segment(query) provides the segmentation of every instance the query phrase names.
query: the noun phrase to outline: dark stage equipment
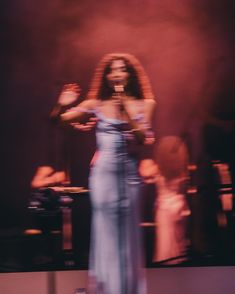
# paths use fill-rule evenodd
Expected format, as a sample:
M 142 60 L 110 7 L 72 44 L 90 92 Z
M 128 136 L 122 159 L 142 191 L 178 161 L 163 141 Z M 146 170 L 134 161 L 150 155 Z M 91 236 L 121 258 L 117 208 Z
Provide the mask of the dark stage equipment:
M 33 223 L 36 229 L 41 230 L 43 236 L 47 236 L 49 243 L 52 235 L 59 234 L 60 236 L 57 246 L 61 249 L 55 261 L 57 267 L 68 268 L 74 267 L 80 269 L 87 268 L 88 262 L 90 227 L 90 219 L 91 215 L 90 208 L 89 191 L 81 187 L 63 187 L 59 186 L 40 189 L 33 192 L 29 203 L 29 207 L 33 219 Z

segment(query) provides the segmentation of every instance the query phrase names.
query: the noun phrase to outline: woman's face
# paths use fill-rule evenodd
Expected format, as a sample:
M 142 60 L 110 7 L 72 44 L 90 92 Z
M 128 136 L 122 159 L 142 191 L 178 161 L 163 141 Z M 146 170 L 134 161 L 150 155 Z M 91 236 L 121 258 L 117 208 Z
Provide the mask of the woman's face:
M 116 85 L 120 85 L 124 86 L 127 84 L 129 76 L 129 74 L 127 71 L 126 65 L 123 59 L 117 59 L 112 62 L 110 66 L 110 71 L 107 75 L 107 77 L 106 77 L 109 83 L 112 87 Z

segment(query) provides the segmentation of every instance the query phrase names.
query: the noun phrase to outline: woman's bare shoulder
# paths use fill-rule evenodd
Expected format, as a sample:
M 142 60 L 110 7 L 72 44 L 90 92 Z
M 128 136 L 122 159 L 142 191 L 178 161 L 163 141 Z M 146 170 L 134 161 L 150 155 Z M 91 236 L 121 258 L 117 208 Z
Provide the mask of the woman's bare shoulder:
M 151 108 L 155 108 L 156 106 L 156 101 L 153 99 L 144 99 L 144 103 L 146 107 Z

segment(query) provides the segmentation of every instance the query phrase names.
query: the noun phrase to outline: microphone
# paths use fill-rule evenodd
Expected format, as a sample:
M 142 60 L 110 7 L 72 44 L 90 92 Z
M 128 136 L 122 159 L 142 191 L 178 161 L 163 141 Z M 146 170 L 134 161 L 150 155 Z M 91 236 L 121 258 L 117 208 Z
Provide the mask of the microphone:
M 113 85 L 114 93 L 115 91 L 114 97 L 116 97 L 117 104 L 119 105 L 119 108 L 122 113 L 124 110 L 123 99 L 123 95 L 125 91 L 124 89 L 124 85 L 123 80 L 115 80 L 114 82 L 113 80 Z
M 116 93 L 120 93 L 118 94 L 124 93 L 124 86 L 122 85 L 114 85 L 114 89 Z
M 115 93 L 120 94 L 124 93 L 124 81 L 122 80 L 117 80 L 113 81 L 113 86 Z

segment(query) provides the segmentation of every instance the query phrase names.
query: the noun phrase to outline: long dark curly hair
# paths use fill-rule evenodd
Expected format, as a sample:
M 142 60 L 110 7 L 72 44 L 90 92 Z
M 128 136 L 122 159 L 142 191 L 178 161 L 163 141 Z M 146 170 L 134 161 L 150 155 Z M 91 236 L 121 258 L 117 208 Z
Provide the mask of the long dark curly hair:
M 126 69 L 129 74 L 128 82 L 125 88 L 127 95 L 135 97 L 137 99 L 145 99 L 154 98 L 152 92 L 150 84 L 147 76 L 143 68 L 140 63 L 133 55 L 125 53 L 112 53 L 110 54 L 106 54 L 101 60 L 96 69 L 87 97 L 89 99 L 97 99 L 104 100 L 108 99 L 112 96 L 113 92 L 113 88 L 109 84 L 106 78 L 111 69 L 111 65 L 114 60 L 123 60 L 125 64 Z

